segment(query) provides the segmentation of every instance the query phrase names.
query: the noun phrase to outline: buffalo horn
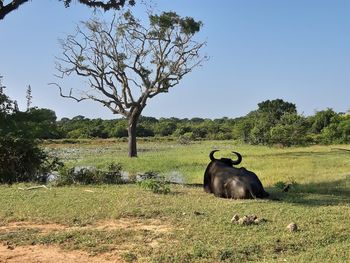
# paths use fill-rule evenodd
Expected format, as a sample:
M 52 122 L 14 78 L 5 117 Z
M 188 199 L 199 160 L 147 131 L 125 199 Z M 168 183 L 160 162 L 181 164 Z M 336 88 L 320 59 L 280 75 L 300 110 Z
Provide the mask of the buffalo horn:
M 242 158 L 241 154 L 237 153 L 239 152 L 232 151 L 232 153 L 236 154 L 238 158 L 236 159 L 238 160 L 232 161 L 232 165 L 238 165 L 240 162 L 241 164 Z
M 212 161 L 218 160 L 214 157 L 214 153 L 220 150 L 214 150 L 210 152 L 209 156 L 211 160 Z

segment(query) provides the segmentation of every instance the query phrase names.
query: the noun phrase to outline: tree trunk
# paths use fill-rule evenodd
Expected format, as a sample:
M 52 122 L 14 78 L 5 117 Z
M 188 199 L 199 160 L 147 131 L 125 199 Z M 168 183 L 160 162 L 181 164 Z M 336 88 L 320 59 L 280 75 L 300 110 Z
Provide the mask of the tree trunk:
M 138 118 L 138 116 L 131 116 L 128 121 L 128 156 L 131 157 L 137 157 L 137 150 L 136 133 L 136 129 Z

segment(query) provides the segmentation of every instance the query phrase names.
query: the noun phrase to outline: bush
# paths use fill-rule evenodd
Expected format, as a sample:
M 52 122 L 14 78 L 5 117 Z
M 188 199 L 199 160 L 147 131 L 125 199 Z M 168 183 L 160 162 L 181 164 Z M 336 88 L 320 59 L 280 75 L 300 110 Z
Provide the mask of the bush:
M 281 118 L 280 122 L 270 129 L 270 135 L 269 144 L 276 144 L 278 143 L 284 146 L 301 145 L 305 145 L 309 140 L 306 135 L 307 125 L 304 117 L 300 116 L 296 114 L 292 114 L 286 113 Z
M 187 145 L 191 143 L 193 139 L 193 134 L 191 133 L 185 133 L 184 135 L 180 135 L 178 139 L 178 143 L 180 144 Z
M 288 187 L 292 189 L 296 189 L 298 187 L 298 183 L 292 178 L 289 178 L 287 182 L 281 181 L 276 182 L 274 185 L 275 188 L 282 190 L 286 189 Z
M 4 93 L 4 88 L 1 84 L 1 77 L 0 80 L 0 183 L 31 182 L 45 182 L 50 169 L 52 169 L 59 164 L 58 159 L 50 160 L 49 156 L 41 149 L 39 148 L 38 143 L 35 139 L 35 133 L 32 125 L 30 125 L 28 120 L 31 115 L 29 112 L 20 112 L 15 102 L 11 101 Z
M 7 183 L 9 184 L 17 182 L 43 181 L 46 172 L 48 168 L 46 164 L 49 158 L 46 153 L 42 151 L 34 140 L 20 136 L 12 136 L 8 134 L 4 136 L 0 136 L 0 183 Z
M 146 172 L 145 174 L 140 176 L 141 181 L 137 182 L 138 185 L 143 189 L 152 191 L 153 193 L 162 194 L 166 194 L 170 193 L 170 189 L 166 182 L 164 177 L 159 177 L 156 173 L 152 172 Z
M 58 186 L 77 184 L 87 185 L 92 184 L 118 184 L 123 183 L 121 174 L 122 166 L 117 163 L 112 163 L 108 165 L 107 170 L 100 170 L 93 167 L 74 167 L 72 168 L 62 167 L 59 172 L 59 175 L 55 183 Z
M 275 183 L 274 186 L 274 187 L 278 189 L 282 190 L 288 185 L 286 183 L 282 181 L 279 181 Z

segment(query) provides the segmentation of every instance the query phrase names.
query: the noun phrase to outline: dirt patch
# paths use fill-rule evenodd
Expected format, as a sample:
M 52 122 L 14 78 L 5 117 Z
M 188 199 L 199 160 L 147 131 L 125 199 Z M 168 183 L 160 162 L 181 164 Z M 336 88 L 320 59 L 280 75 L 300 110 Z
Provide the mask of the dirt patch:
M 28 229 L 32 229 L 37 230 L 42 233 L 49 233 L 57 231 L 61 231 L 69 228 L 63 225 L 49 223 L 47 224 L 34 223 L 32 222 L 23 221 L 21 222 L 12 222 L 6 225 L 0 227 L 0 232 L 10 232 Z
M 2 246 L 0 243 L 0 263 L 11 263 L 16 262 L 37 263 L 56 262 L 54 263 L 89 262 L 124 262 L 120 255 L 133 249 L 133 245 L 127 243 L 111 249 L 113 251 L 96 256 L 91 256 L 86 252 L 77 250 L 73 251 L 65 251 L 56 246 L 35 245 L 31 246 L 15 246 L 11 244 L 4 243 Z M 58 232 L 81 230 L 89 230 L 108 231 L 122 229 L 127 229 L 133 231 L 148 231 L 159 234 L 171 232 L 173 228 L 162 220 L 158 219 L 146 219 L 122 218 L 117 220 L 109 220 L 99 221 L 94 224 L 85 226 L 69 226 L 52 223 L 38 223 L 27 221 L 15 222 L 11 222 L 5 225 L 0 226 L 0 233 L 15 232 L 25 230 L 35 230 L 39 234 L 48 234 Z M 161 238 L 150 237 L 139 241 L 153 249 L 160 247 L 159 242 Z
M 96 224 L 91 226 L 86 226 L 89 228 L 100 230 L 126 229 L 135 230 L 143 230 L 150 231 L 158 233 L 164 233 L 172 231 L 172 229 L 169 225 L 163 224 L 165 223 L 158 219 L 136 219 L 124 218 L 124 219 L 105 221 L 101 221 Z
M 82 251 L 65 251 L 57 247 L 49 246 L 36 245 L 34 246 L 22 246 L 18 247 L 4 246 L 0 246 L 0 263 L 17 263 L 21 262 L 30 263 L 49 263 L 53 262 L 58 263 L 71 263 L 75 262 L 80 263 L 102 263 L 111 262 L 120 263 L 124 262 L 117 253 L 110 253 L 97 256 L 91 256 L 87 253 Z
M 158 233 L 164 233 L 172 231 L 172 227 L 171 227 L 158 219 L 142 219 L 126 218 L 122 218 L 117 220 L 110 220 L 100 221 L 96 223 L 91 225 L 81 226 L 67 226 L 58 224 L 50 223 L 46 224 L 30 222 L 26 221 L 18 222 L 12 222 L 0 227 L 0 231 L 8 232 L 12 231 L 16 231 L 28 229 L 33 229 L 37 230 L 42 233 L 49 233 L 57 231 L 63 231 L 82 230 L 86 229 L 91 230 L 111 230 L 120 229 L 141 230 L 150 231 Z

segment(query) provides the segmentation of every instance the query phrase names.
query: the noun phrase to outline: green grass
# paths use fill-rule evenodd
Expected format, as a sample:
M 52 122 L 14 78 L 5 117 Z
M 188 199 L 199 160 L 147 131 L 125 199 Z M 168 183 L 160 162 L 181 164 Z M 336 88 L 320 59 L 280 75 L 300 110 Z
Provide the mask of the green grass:
M 127 143 L 115 141 L 91 141 L 93 142 L 78 145 L 56 144 L 47 149 L 54 148 L 56 153 L 70 165 L 94 165 L 100 168 L 106 167 L 110 162 L 118 162 L 122 164 L 124 170 L 133 173 L 141 173 L 149 171 L 155 171 L 169 175 L 172 171 L 180 174 L 187 183 L 201 183 L 204 171 L 209 161 L 209 152 L 214 149 L 221 149 L 217 156 L 236 157 L 229 153 L 234 150 L 240 152 L 243 156 L 242 166 L 257 173 L 265 185 L 272 186 L 279 181 L 293 180 L 303 184 L 312 184 L 339 180 L 343 180 L 345 175 L 350 173 L 350 153 L 345 151 L 333 150 L 338 146 L 319 146 L 286 148 L 282 149 L 263 146 L 254 146 L 238 144 L 232 141 L 209 141 L 197 142 L 187 145 L 182 145 L 174 141 L 150 142 L 138 142 L 139 157 L 131 159 L 127 157 Z
M 187 145 L 178 145 L 174 142 L 144 142 L 139 144 L 139 157 L 131 160 L 125 157 L 126 143 L 110 144 L 93 143 L 78 145 L 55 145 L 56 149 L 61 147 L 62 157 L 68 149 L 77 148 L 76 152 L 66 156 L 71 165 L 94 165 L 104 168 L 110 161 L 120 162 L 125 170 L 133 173 L 154 170 L 167 174 L 171 171 L 178 171 L 187 183 L 201 183 L 205 167 L 209 160 L 208 155 L 209 151 L 216 148 L 223 149 L 226 156 L 232 149 L 241 152 L 243 156 L 242 165 L 258 174 L 263 184 L 276 200 L 229 200 L 217 198 L 203 192 L 202 188 L 198 187 L 171 185 L 171 193 L 166 195 L 156 194 L 142 189 L 136 185 L 96 186 L 78 186 L 26 191 L 18 189 L 19 185 L 0 186 L 0 223 L 5 226 L 11 222 L 26 221 L 41 223 L 56 223 L 71 227 L 64 231 L 43 233 L 39 230 L 22 228 L 15 231 L 5 231 L 0 229 L 0 242 L 9 242 L 16 245 L 35 244 L 58 245 L 63 248 L 72 250 L 81 249 L 96 254 L 117 250 L 126 262 L 334 262 L 350 262 L 350 153 L 333 150 L 331 146 L 319 146 L 282 149 L 236 145 L 232 142 L 205 141 Z M 117 220 L 123 218 L 138 219 L 142 222 L 153 219 L 159 220 L 169 227 L 170 231 L 158 232 L 132 228 L 105 230 L 85 227 L 107 220 Z M 268 221 L 259 225 L 243 226 L 230 223 L 233 214 L 245 215 L 254 214 Z M 294 181 L 298 184 L 287 193 L 283 193 L 273 185 L 280 181 Z M 285 228 L 290 222 L 295 222 L 300 230 L 292 233 Z M 152 242 L 156 242 L 157 246 L 151 246 Z M 85 192 L 86 188 L 94 192 Z

